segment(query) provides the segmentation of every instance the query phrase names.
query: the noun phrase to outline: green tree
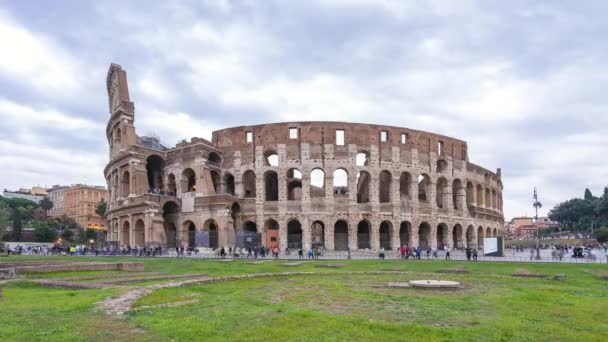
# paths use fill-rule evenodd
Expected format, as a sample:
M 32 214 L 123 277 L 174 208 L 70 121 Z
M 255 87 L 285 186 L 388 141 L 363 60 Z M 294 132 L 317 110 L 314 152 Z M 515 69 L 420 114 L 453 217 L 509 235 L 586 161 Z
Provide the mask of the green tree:
M 34 224 L 34 234 L 38 242 L 53 242 L 57 236 L 57 232 L 56 228 L 57 224 L 56 222 L 48 221 L 39 221 Z
M 601 243 L 608 242 L 608 228 L 601 228 L 594 231 L 594 235 L 598 242 Z
M 53 208 L 54 204 L 49 198 L 50 197 L 46 196 L 38 203 L 39 207 L 45 210 L 45 215 L 48 215 L 48 211 Z
M 97 204 L 96 208 L 96 212 L 100 217 L 104 217 L 107 210 L 107 202 L 102 198 L 100 202 Z
M 83 229 L 79 234 L 79 242 L 83 244 L 88 244 L 91 240 L 96 241 L 97 241 L 97 232 L 93 229 Z
M 66 242 L 74 242 L 74 231 L 71 229 L 64 229 L 62 233 L 61 234 L 61 238 Z
M 12 240 L 15 241 L 20 241 L 21 237 L 22 227 L 23 223 L 21 214 L 19 210 L 15 210 L 13 211 L 12 220 Z
M 584 196 L 584 200 L 590 201 L 594 200 L 594 197 L 591 192 L 587 187 L 585 190 Z
M 8 224 L 10 219 L 10 210 L 4 201 L 0 201 L 0 250 L 2 250 L 3 246 L 2 242 L 1 242 L 3 238 Z

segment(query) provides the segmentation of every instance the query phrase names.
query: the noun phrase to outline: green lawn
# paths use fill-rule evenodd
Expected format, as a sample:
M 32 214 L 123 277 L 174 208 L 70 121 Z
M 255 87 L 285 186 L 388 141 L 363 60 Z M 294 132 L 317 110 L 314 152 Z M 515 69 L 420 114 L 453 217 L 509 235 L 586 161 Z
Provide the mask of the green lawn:
M 5 297 L 0 299 L 0 341 L 157 340 L 161 341 L 270 340 L 334 341 L 351 340 L 497 341 L 601 341 L 608 335 L 608 281 L 600 279 L 597 274 L 608 273 L 607 265 L 544 264 L 425 261 L 338 261 L 347 266 L 337 269 L 315 268 L 313 263 L 292 267 L 281 266 L 284 261 L 253 265 L 241 261 L 222 263 L 210 260 L 113 258 L 103 260 L 138 260 L 146 262 L 146 271 L 170 274 L 191 273 L 206 273 L 212 276 L 220 276 L 267 272 L 272 273 L 303 271 L 322 273 L 318 275 L 268 277 L 162 289 L 138 300 L 124 319 L 110 318 L 95 309 L 95 302 L 120 293 L 126 289 L 80 290 L 48 289 L 32 284 L 26 280 L 2 285 Z M 391 289 L 374 286 L 392 282 L 426 278 L 456 280 L 464 284 L 465 289 L 453 291 L 439 291 L 412 289 Z M 531 278 L 513 278 L 510 274 L 520 269 L 551 275 L 564 272 L 569 278 L 565 281 Z M 464 264 L 471 274 L 439 274 L 434 271 Z M 358 272 L 389 270 L 400 269 L 401 273 L 363 274 Z M 95 275 L 95 272 L 63 272 L 62 276 Z M 197 302 L 173 307 L 158 306 L 183 301 Z M 40 258 L 4 258 L 0 261 L 35 260 Z M 108 272 L 98 272 L 100 278 Z

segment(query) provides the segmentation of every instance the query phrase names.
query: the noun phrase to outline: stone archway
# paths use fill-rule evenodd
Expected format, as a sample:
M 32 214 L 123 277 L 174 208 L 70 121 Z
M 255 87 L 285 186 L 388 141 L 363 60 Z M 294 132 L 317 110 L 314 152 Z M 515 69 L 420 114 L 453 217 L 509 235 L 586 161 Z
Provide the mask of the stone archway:
M 325 245 L 325 238 L 324 240 L 325 233 L 325 229 L 324 225 L 322 221 L 314 221 L 311 226 L 311 242 L 313 247 L 324 247 Z
M 122 230 L 122 245 L 127 246 L 131 245 L 130 244 L 130 224 L 128 221 L 124 221 L 123 223 Z
M 383 221 L 380 225 L 379 231 L 380 243 L 380 247 L 383 248 L 388 251 L 392 249 L 392 223 L 388 221 Z
M 411 224 L 407 221 L 403 221 L 400 225 L 399 237 L 400 239 L 400 247 L 404 246 L 408 246 L 410 245 L 411 233 Z
M 145 246 L 145 226 L 144 221 L 140 219 L 136 221 L 134 231 L 134 244 L 139 247 L 141 247 Z
M 431 228 L 429 224 L 425 222 L 424 222 L 422 223 L 421 223 L 418 230 L 419 242 L 419 247 L 423 249 L 430 247 L 430 240 Z
M 360 221 L 357 227 L 357 249 L 369 249 L 371 248 L 370 241 L 370 225 L 368 221 L 367 220 L 364 220 Z
M 266 245 L 269 249 L 280 248 L 280 242 L 279 225 L 277 221 L 273 219 L 268 219 L 265 223 L 265 241 Z
M 349 248 L 348 239 L 349 241 L 348 232 L 348 226 L 347 222 L 342 220 L 338 220 L 334 226 L 334 251 L 347 251 Z

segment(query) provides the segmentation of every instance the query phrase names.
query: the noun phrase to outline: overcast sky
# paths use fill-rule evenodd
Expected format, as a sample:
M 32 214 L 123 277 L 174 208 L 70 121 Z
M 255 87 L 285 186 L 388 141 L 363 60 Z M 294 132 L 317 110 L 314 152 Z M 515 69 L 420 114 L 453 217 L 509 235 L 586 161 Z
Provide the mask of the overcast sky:
M 608 22 L 606 1 L 432 1 L 345 0 L 269 1 L 164 1 L 155 6 L 152 1 L 0 1 L 0 189 L 78 183 L 105 184 L 102 172 L 108 158 L 105 126 L 109 116 L 105 79 L 110 62 L 118 63 L 127 70 L 131 97 L 136 107 L 136 126 L 138 135 L 158 134 L 167 146 L 193 136 L 210 137 L 211 130 L 237 125 L 300 120 L 335 120 L 396 125 L 443 134 L 468 141 L 470 161 L 492 170 L 502 167 L 506 216 L 532 215 L 532 187 L 538 186 L 544 214 L 553 204 L 579 195 L 588 186 L 597 196 L 608 183 L 608 119 L 606 115 L 608 80 Z

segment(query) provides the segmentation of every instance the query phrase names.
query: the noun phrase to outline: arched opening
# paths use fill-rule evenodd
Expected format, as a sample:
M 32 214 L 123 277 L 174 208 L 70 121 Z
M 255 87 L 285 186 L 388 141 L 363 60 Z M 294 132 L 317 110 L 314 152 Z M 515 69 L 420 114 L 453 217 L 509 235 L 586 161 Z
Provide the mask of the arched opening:
M 217 171 L 213 170 L 209 172 L 211 177 L 214 192 L 215 194 L 219 194 L 221 189 L 221 179 L 220 175 Z
M 491 197 L 489 188 L 486 188 L 485 191 L 485 203 L 484 201 L 485 208 L 491 208 Z
M 371 177 L 369 173 L 365 171 L 360 171 L 357 175 L 357 203 L 369 203 L 370 199 L 369 192 Z
M 225 173 L 224 176 L 225 193 L 234 196 L 235 194 L 235 182 L 234 177 L 233 175 L 229 173 Z
M 453 248 L 459 249 L 463 248 L 462 233 L 463 235 L 462 227 L 460 224 L 456 224 L 453 228 L 452 232 L 452 236 Z
M 208 247 L 214 249 L 214 250 L 218 248 L 218 225 L 216 221 L 212 219 L 209 219 L 204 223 L 203 228 L 204 232 L 208 234 L 207 248 Z
M 175 223 L 178 219 L 179 207 L 175 202 L 169 201 L 164 204 L 162 209 L 163 211 L 163 227 L 165 231 L 166 243 L 168 247 L 177 247 L 177 228 Z
M 115 132 L 115 134 L 114 138 L 115 144 L 120 144 L 121 142 L 122 132 L 120 128 L 117 128 Z
M 348 173 L 343 169 L 336 169 L 333 174 L 333 187 L 334 197 L 348 197 Z
M 191 221 L 187 221 L 183 223 L 183 227 L 185 234 L 187 237 L 187 243 L 188 249 L 194 249 L 196 246 L 196 228 L 195 224 Z
M 477 191 L 476 198 L 476 202 L 477 206 L 481 206 L 480 207 L 484 205 L 483 194 L 483 190 L 482 186 L 478 184 L 476 188 L 476 193 Z
M 129 246 L 130 244 L 130 224 L 128 221 L 124 221 L 123 223 L 122 230 L 122 237 L 121 241 L 123 246 Z
M 475 201 L 475 189 L 472 183 L 471 182 L 467 182 L 466 194 L 466 198 L 467 206 L 472 206 Z
M 392 234 L 392 223 L 388 221 L 383 221 L 380 225 L 379 233 L 380 237 L 380 247 L 385 249 L 386 250 L 391 250 L 392 246 L 391 242 Z
M 243 227 L 243 231 L 253 233 L 257 233 L 257 226 L 255 222 L 251 221 L 246 221 L 248 222 L 245 222 Z
M 325 197 L 325 174 L 323 170 L 318 168 L 316 168 L 311 171 L 310 178 L 310 196 L 314 198 L 317 197 Z
M 130 173 L 127 171 L 125 171 L 122 176 L 122 182 L 121 180 L 122 185 L 122 189 L 121 193 L 122 197 L 128 197 L 130 193 Z
M 366 151 L 360 151 L 360 152 L 356 154 L 355 163 L 356 161 L 356 166 L 367 166 L 369 161 L 369 153 Z
M 402 201 L 409 199 L 410 199 L 411 185 L 411 175 L 406 172 L 402 172 L 400 178 L 400 197 Z
M 324 247 L 325 243 L 324 242 L 324 226 L 323 222 L 319 221 L 314 221 L 311 226 L 311 238 L 312 246 L 315 247 Z
M 419 202 L 428 202 L 429 192 L 429 187 L 431 183 L 431 180 L 429 176 L 425 174 L 423 174 L 418 176 L 418 198 Z
M 237 242 L 236 243 L 237 247 L 244 248 L 254 248 L 259 247 L 262 243 L 257 227 L 256 223 L 252 221 L 246 221 L 240 229 L 236 233 L 236 238 Z
M 436 161 L 438 162 L 437 163 L 436 172 L 439 173 L 445 172 L 447 170 L 448 164 L 444 159 L 440 159 Z
M 449 248 L 448 243 L 448 233 L 449 229 L 447 225 L 444 223 L 442 223 L 437 226 L 436 236 L 437 246 L 438 249 L 443 250 L 447 248 Z
M 288 221 L 287 229 L 288 237 L 288 248 L 298 249 L 302 248 L 302 231 L 300 222 L 296 220 Z
M 498 237 L 497 229 L 495 227 L 493 230 L 493 235 L 491 236 L 495 237 Z
M 280 248 L 280 244 L 279 225 L 277 221 L 273 219 L 268 219 L 265 223 L 266 246 L 271 249 Z
M 287 175 L 286 179 L 287 185 L 287 190 L 288 200 L 301 200 L 302 192 L 302 174 L 298 169 L 292 168 L 287 171 Z
M 492 232 L 490 227 L 487 227 L 485 237 L 487 238 L 491 238 L 492 236 Z
M 182 192 L 186 193 L 190 192 L 194 192 L 196 189 L 196 175 L 194 171 L 190 168 L 186 168 L 182 173 Z
M 477 244 L 476 248 L 483 248 L 484 230 L 482 226 L 478 227 L 477 236 Z
M 437 180 L 436 189 L 436 203 L 438 208 L 444 208 L 445 202 L 444 196 L 446 193 L 446 189 L 447 191 L 448 184 L 446 179 L 442 177 L 441 177 Z
M 392 177 L 391 173 L 385 170 L 380 172 L 379 179 L 379 203 L 387 203 L 391 202 L 391 195 Z
M 342 220 L 338 220 L 334 226 L 334 250 L 339 251 L 345 251 L 349 249 L 348 242 L 348 226 L 347 222 Z
M 136 246 L 140 246 L 140 247 L 145 245 L 145 225 L 143 221 L 144 220 L 138 219 L 135 224 L 134 235 L 134 241 Z
M 243 196 L 246 198 L 255 198 L 256 196 L 256 176 L 254 172 L 250 170 L 247 170 L 243 175 L 243 181 L 242 179 L 243 189 Z
M 160 191 L 164 190 L 163 183 L 163 171 L 165 164 L 164 160 L 159 156 L 154 154 L 149 156 L 146 160 L 146 168 L 149 188 L 149 192 L 156 193 L 160 193 Z
M 469 225 L 466 232 L 466 243 L 467 243 L 466 247 L 469 248 L 475 248 L 475 239 L 474 234 L 475 228 L 473 225 Z
M 462 191 L 462 181 L 459 179 L 455 179 L 452 184 L 452 198 L 453 208 L 456 209 L 461 209 L 463 205 L 463 203 L 461 203 L 461 198 L 460 194 Z
M 367 249 L 371 248 L 370 243 L 370 225 L 368 221 L 364 220 L 363 220 L 358 223 L 357 230 L 357 248 L 360 249 Z
M 168 177 L 168 195 L 174 196 L 177 192 L 177 188 L 175 175 L 171 173 Z
M 496 192 L 493 188 L 492 191 L 492 208 L 495 209 L 497 208 L 497 199 Z
M 419 247 L 423 249 L 430 247 L 430 236 L 431 228 L 429 224 L 425 222 L 424 222 L 420 224 L 418 232 L 419 240 Z
M 269 150 L 264 153 L 264 157 L 265 165 L 268 166 L 278 166 L 279 162 L 278 154 L 274 151 L 273 150 Z
M 235 202 L 231 205 L 230 214 L 231 218 L 233 222 L 233 227 L 235 231 L 239 226 L 240 228 L 241 214 L 241 209 L 240 205 L 236 202 Z
M 400 246 L 409 246 L 410 242 L 411 232 L 411 224 L 406 221 L 402 221 L 400 225 L 399 238 L 400 236 Z
M 274 171 L 267 171 L 264 173 L 265 193 L 265 201 L 278 201 L 278 174 Z
M 207 163 L 212 165 L 213 166 L 220 167 L 221 165 L 221 160 L 220 156 L 216 153 L 214 152 L 210 152 L 208 156 Z

